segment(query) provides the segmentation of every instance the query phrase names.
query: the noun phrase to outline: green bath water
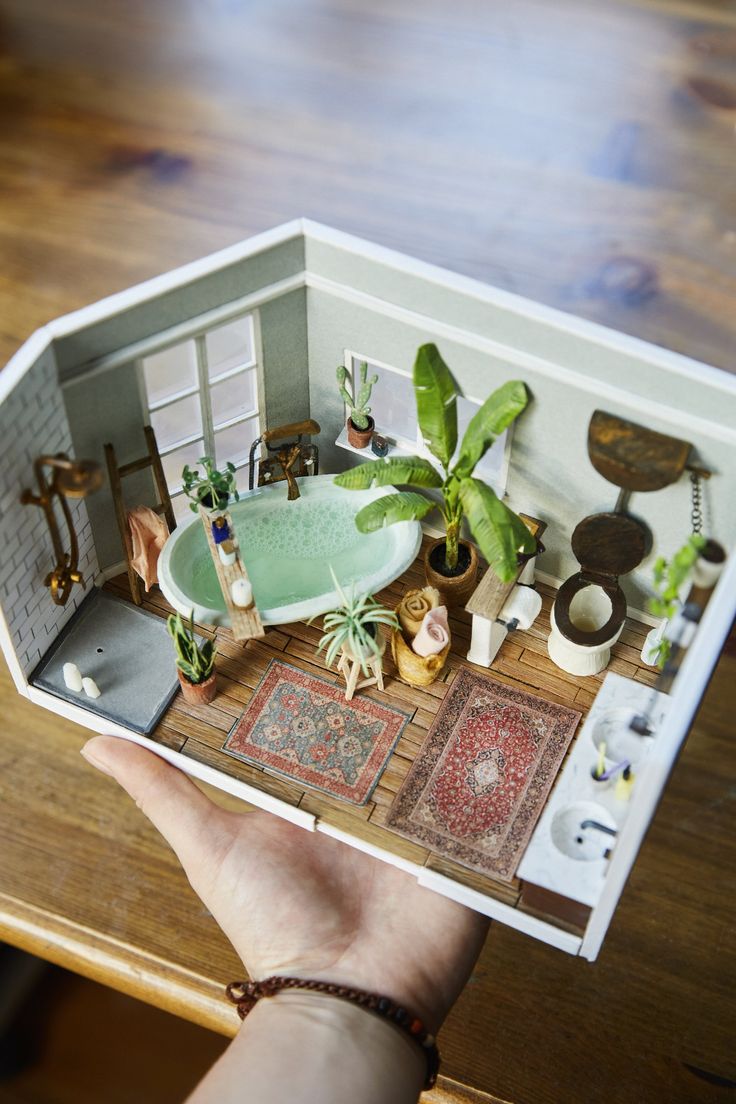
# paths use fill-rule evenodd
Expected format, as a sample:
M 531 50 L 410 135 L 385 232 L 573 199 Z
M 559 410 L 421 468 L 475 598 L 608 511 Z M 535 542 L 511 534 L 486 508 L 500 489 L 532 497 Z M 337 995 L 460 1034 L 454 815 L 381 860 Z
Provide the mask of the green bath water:
M 329 568 L 331 564 L 342 587 L 360 583 L 393 557 L 398 531 L 385 530 L 365 535 L 357 531 L 354 520 L 357 502 L 347 497 L 306 496 L 292 503 L 282 501 L 269 508 L 267 495 L 261 500 L 246 499 L 229 507 L 243 558 L 253 587 L 256 604 L 262 612 L 309 600 L 334 590 Z M 194 524 L 182 532 L 171 557 L 170 570 L 178 586 L 194 604 L 225 612 L 225 605 L 201 524 Z

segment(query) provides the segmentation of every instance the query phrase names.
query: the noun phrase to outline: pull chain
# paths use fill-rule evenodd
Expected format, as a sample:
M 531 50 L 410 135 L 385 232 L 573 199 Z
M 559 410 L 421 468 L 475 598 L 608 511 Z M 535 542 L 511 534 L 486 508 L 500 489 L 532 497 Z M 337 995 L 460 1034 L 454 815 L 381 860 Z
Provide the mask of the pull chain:
M 703 525 L 702 500 L 702 487 L 700 477 L 697 472 L 691 472 L 690 476 L 692 504 L 691 513 L 691 518 L 692 530 L 694 534 L 701 534 Z

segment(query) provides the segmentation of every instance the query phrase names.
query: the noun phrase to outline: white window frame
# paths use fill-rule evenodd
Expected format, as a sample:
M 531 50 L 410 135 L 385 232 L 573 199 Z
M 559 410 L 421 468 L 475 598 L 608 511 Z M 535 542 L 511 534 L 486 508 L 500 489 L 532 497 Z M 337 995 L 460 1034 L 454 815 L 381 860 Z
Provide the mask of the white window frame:
M 441 465 L 426 446 L 417 422 L 416 437 L 412 439 L 395 433 L 388 428 L 384 431 L 378 424 L 375 429 L 397 447 L 389 450 L 389 455 L 417 454 L 427 459 L 441 472 Z M 388 364 L 374 357 L 345 348 L 343 362 L 348 369 L 352 380 L 355 362 L 367 361 L 369 367 L 374 366 L 381 371 L 411 379 L 413 373 Z M 505 431 L 504 451 L 502 464 L 498 479 L 491 483 L 484 479 L 499 496 L 505 495 L 510 464 L 513 430 L 513 423 Z M 478 407 L 482 406 L 484 400 L 459 392 L 464 399 Z M 345 403 L 345 419 L 348 413 L 348 407 Z
M 260 317 L 257 308 L 207 324 L 192 332 L 151 345 L 134 362 L 141 405 L 148 422 L 152 413 L 156 413 L 188 397 L 198 395 L 202 426 L 201 431 L 184 437 L 158 450 L 163 458 L 199 440 L 203 441 L 203 455 L 216 455 L 215 434 L 237 425 L 256 420 L 256 439 L 262 431 L 264 380 Z M 157 402 L 149 402 L 144 370 L 144 361 L 162 352 L 193 342 L 195 347 L 197 382 Z M 252 358 L 210 379 L 206 342 L 207 333 L 246 318 L 251 319 L 251 332 Z M 255 371 L 257 407 L 215 426 L 212 413 L 211 388 L 225 381 L 248 371 Z M 181 482 L 167 485 L 172 500 L 185 497 Z M 249 468 L 250 459 L 246 458 L 235 464 L 236 472 Z

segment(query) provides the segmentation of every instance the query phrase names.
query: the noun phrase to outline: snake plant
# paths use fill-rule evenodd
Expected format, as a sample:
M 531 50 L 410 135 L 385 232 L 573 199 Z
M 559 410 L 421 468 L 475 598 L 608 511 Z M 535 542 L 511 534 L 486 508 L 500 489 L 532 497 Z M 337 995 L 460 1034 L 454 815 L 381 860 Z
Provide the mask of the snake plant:
M 167 626 L 176 650 L 176 665 L 189 682 L 196 685 L 205 682 L 213 672 L 216 652 L 214 639 L 205 639 L 201 645 L 197 643 L 194 628 L 194 615 L 192 611 L 188 625 L 184 623 L 178 611 L 168 617 Z
M 366 534 L 394 522 L 421 519 L 436 507 L 440 510 L 446 527 L 445 570 L 451 574 L 457 567 L 460 530 L 464 515 L 481 552 L 503 582 L 511 582 L 517 573 L 519 553 L 534 554 L 537 542 L 521 519 L 502 502 L 485 482 L 473 476 L 474 468 L 495 440 L 528 405 L 527 389 L 521 381 L 509 381 L 493 392 L 472 418 L 461 441 L 457 459 L 453 462 L 458 442 L 456 385 L 435 344 L 424 344 L 417 352 L 413 372 L 418 422 L 426 446 L 441 465 L 441 472 L 427 459 L 417 456 L 388 458 L 371 461 L 347 470 L 335 478 L 335 483 L 350 490 L 395 484 L 441 491 L 441 502 L 411 490 L 389 494 L 366 505 L 356 515 L 356 526 Z

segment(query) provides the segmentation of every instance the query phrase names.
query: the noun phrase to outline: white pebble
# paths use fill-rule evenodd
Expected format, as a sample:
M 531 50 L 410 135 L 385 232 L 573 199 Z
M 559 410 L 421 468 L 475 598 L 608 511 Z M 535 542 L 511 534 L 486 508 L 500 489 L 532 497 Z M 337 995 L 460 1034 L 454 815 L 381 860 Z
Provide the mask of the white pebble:
M 83 682 L 80 671 L 74 663 L 68 662 L 63 665 L 63 676 L 66 687 L 75 692 L 80 692 L 83 688 Z
M 101 692 L 93 679 L 89 677 L 82 678 L 82 686 L 88 697 L 95 699 L 101 697 Z

